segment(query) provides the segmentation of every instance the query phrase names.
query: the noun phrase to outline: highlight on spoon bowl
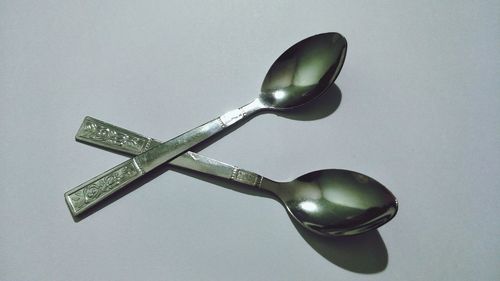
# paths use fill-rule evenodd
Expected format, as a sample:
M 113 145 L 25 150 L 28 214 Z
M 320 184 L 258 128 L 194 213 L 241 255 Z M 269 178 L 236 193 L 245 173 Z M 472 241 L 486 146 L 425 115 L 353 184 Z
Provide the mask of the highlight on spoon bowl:
M 347 41 L 341 34 L 333 32 L 314 35 L 297 43 L 285 51 L 273 64 L 266 75 L 262 85 L 260 98 L 262 102 L 271 107 L 278 109 L 284 109 L 296 107 L 309 101 L 320 95 L 323 92 L 332 84 L 339 74 L 345 59 L 347 48 Z

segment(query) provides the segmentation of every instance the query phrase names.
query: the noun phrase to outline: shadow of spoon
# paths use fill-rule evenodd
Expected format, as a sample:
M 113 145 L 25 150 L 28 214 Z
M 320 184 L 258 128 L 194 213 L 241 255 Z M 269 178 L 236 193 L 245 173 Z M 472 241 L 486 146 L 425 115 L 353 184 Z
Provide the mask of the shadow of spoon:
M 384 242 L 377 229 L 359 235 L 339 237 L 330 237 L 318 235 L 307 230 L 291 218 L 291 220 L 297 230 L 304 240 L 319 254 L 332 263 L 340 267 L 353 272 L 367 274 L 377 273 L 385 270 L 388 264 L 388 253 Z

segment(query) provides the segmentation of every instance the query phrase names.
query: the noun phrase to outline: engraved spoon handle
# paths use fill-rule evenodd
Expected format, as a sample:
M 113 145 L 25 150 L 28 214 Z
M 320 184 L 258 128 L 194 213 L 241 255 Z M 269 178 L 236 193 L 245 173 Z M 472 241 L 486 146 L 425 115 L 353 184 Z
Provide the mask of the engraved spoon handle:
M 132 156 L 137 155 L 160 144 L 160 141 L 150 138 L 129 130 L 119 127 L 88 116 L 83 119 L 82 124 L 75 137 L 79 141 L 115 151 L 123 152 Z M 173 166 L 184 168 L 190 170 L 231 180 L 251 186 L 260 187 L 263 177 L 255 173 L 241 169 L 235 166 L 198 154 L 194 152 L 188 151 L 171 160 L 169 164 Z
M 131 156 L 135 156 L 161 144 L 163 142 L 150 138 L 148 138 L 135 132 L 107 123 L 89 116 L 86 116 L 83 121 L 75 137 L 76 140 L 86 143 L 92 144 L 99 147 L 125 153 Z
M 76 216 L 84 212 L 99 202 L 160 165 L 167 162 L 210 137 L 263 108 L 258 98 L 255 101 L 241 108 L 230 111 L 220 117 L 193 129 L 181 135 L 161 144 L 130 159 L 66 192 L 65 198 L 72 215 Z

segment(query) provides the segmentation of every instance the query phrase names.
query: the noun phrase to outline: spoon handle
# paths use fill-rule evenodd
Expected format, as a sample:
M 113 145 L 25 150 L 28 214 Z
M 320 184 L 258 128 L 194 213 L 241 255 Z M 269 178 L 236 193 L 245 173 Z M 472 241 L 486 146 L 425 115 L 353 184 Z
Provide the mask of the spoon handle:
M 146 137 L 135 132 L 116 126 L 88 116 L 83 119 L 82 124 L 75 137 L 78 141 L 91 144 L 95 146 L 118 152 L 122 152 L 132 156 L 140 154 L 147 150 L 159 145 L 161 141 Z M 188 151 L 169 161 L 170 165 L 219 177 L 231 180 L 251 186 L 260 187 L 263 177 L 255 173 L 241 169 L 235 166 L 189 151 Z
M 261 102 L 257 98 L 255 101 L 241 108 L 230 111 L 220 117 L 193 129 L 181 135 L 161 144 L 134 157 L 95 177 L 66 192 L 64 196 L 68 206 L 73 216 L 77 216 L 124 187 L 162 164 L 167 162 L 188 150 L 192 147 L 202 142 L 262 108 Z

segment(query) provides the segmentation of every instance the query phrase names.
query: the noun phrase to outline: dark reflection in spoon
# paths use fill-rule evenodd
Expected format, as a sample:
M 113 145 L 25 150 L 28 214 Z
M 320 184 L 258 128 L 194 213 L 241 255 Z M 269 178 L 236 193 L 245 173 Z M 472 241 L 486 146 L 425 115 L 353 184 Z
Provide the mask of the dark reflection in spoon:
M 302 105 L 315 98 L 333 83 L 339 74 L 345 59 L 347 48 L 347 42 L 345 38 L 338 33 L 323 33 L 305 39 L 286 50 L 273 64 L 266 75 L 261 88 L 260 101 L 270 107 L 276 109 L 287 109 Z
M 342 94 L 340 90 L 336 84 L 332 84 L 324 93 L 303 106 L 299 107 L 292 111 L 279 111 L 274 114 L 290 119 L 300 121 L 312 121 L 328 117 L 330 115 L 336 111 L 340 105 L 342 98 Z
M 383 185 L 377 181 L 365 175 L 353 171 L 338 169 L 327 169 L 308 173 L 292 181 L 286 182 L 275 182 L 266 178 L 262 180 L 261 188 L 270 192 L 278 198 L 291 216 L 306 228 L 319 234 L 336 236 L 343 235 L 355 235 L 377 228 L 392 219 L 396 214 L 398 207 L 397 201 L 393 194 Z

